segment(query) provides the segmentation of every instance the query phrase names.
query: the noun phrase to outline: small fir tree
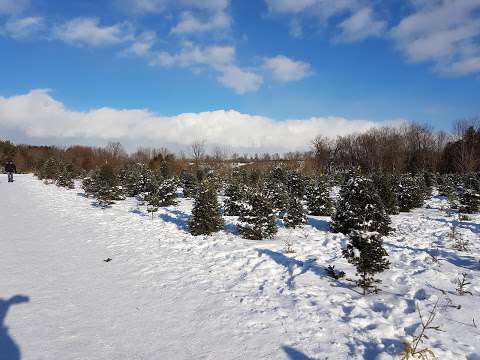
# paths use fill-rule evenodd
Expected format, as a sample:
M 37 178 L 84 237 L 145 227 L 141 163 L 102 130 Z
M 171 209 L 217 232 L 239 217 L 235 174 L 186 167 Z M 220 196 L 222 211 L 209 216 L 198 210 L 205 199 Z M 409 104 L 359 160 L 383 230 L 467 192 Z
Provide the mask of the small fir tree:
M 114 201 L 123 199 L 123 192 L 122 187 L 118 185 L 118 180 L 116 175 L 113 169 L 110 165 L 106 164 L 101 167 L 95 174 L 92 179 L 93 179 L 94 183 L 92 187 L 95 190 L 94 195 L 97 199 L 99 203 L 103 208 L 114 203 Z
M 195 236 L 202 235 L 209 235 L 215 232 L 222 230 L 224 226 L 224 222 L 221 214 L 221 210 L 217 198 L 217 193 L 215 190 L 214 186 L 207 181 L 203 181 L 200 186 L 194 198 L 194 205 L 192 211 L 192 216 L 189 222 L 189 227 L 191 234 Z
M 392 175 L 377 173 L 372 177 L 374 184 L 376 190 L 381 200 L 387 214 L 392 215 L 399 213 L 399 209 L 397 197 L 394 190 L 395 186 L 395 181 Z
M 47 182 L 52 181 L 54 182 L 58 177 L 62 169 L 61 165 L 55 158 L 51 157 L 46 160 L 41 167 L 38 176 L 39 174 L 39 179 L 44 180 Z
M 322 177 L 315 180 L 308 182 L 305 188 L 305 198 L 307 205 L 308 210 L 310 215 L 319 216 L 330 216 L 333 211 L 333 203 L 330 197 L 330 189 L 326 180 Z
M 287 189 L 290 196 L 294 196 L 299 198 L 303 198 L 305 189 L 305 182 L 303 176 L 297 171 L 291 171 L 288 173 L 287 180 Z
M 197 178 L 190 172 L 188 171 L 183 171 L 180 176 L 180 182 L 183 189 L 183 194 L 185 198 L 190 198 L 194 197 L 198 184 Z
M 224 214 L 227 216 L 239 216 L 243 208 L 242 204 L 245 197 L 243 189 L 239 182 L 235 179 L 232 179 L 227 185 L 225 189 L 224 196 L 225 194 L 224 203 Z
M 361 278 L 357 282 L 358 286 L 362 287 L 364 296 L 368 293 L 369 289 L 374 288 L 376 292 L 378 290 L 375 284 L 382 282 L 374 278 L 375 274 L 382 272 L 389 268 L 390 262 L 386 259 L 389 255 L 383 247 L 383 243 L 381 236 L 378 232 L 370 232 L 362 230 L 354 230 L 349 235 L 349 242 L 347 246 L 343 251 L 343 254 L 347 261 L 355 266 L 357 271 L 357 275 Z
M 307 223 L 307 217 L 304 210 L 302 202 L 297 196 L 291 196 L 288 207 L 286 213 L 283 218 L 284 223 L 286 228 L 295 228 L 304 224 Z
M 69 189 L 73 189 L 75 188 L 74 179 L 74 174 L 72 170 L 67 166 L 64 166 L 62 170 L 59 174 L 56 181 L 56 185 L 60 187 L 68 188 Z
M 272 205 L 267 197 L 262 193 L 251 189 L 248 194 L 247 205 L 245 209 L 239 217 L 240 225 L 238 226 L 239 232 L 244 238 L 255 240 L 260 240 L 272 237 L 277 231 L 274 212 Z
M 175 179 L 171 178 L 165 180 L 158 185 L 155 189 L 145 196 L 145 200 L 149 203 L 152 201 L 156 202 L 157 206 L 162 207 L 172 206 L 177 204 L 177 183 Z
M 144 192 L 148 191 L 153 175 L 150 169 L 144 164 L 138 163 L 133 163 L 135 164 L 130 164 L 121 169 L 118 176 L 119 181 L 124 191 L 124 195 L 128 197 L 135 197 L 139 195 Z
M 337 202 L 336 211 L 332 218 L 331 229 L 335 232 L 340 232 L 344 234 L 348 234 L 353 230 L 375 231 L 383 235 L 387 234 L 392 230 L 389 226 L 390 222 L 390 218 L 386 213 L 380 198 L 376 192 L 372 181 L 361 176 L 353 175 L 344 183 L 340 191 L 339 198 Z
M 396 192 L 399 205 L 399 210 L 402 212 L 408 212 L 414 208 L 418 208 L 423 206 L 424 198 L 424 193 L 422 188 L 418 181 L 413 177 L 408 175 L 404 175 L 400 177 L 400 178 L 398 183 L 396 187 Z
M 289 201 L 289 196 L 286 185 L 280 182 L 274 182 L 269 180 L 263 184 L 263 192 L 271 204 L 275 212 L 283 212 L 287 209 Z
M 474 214 L 480 212 L 480 194 L 476 190 L 467 188 L 462 193 L 460 199 L 460 203 L 459 212 L 465 214 Z

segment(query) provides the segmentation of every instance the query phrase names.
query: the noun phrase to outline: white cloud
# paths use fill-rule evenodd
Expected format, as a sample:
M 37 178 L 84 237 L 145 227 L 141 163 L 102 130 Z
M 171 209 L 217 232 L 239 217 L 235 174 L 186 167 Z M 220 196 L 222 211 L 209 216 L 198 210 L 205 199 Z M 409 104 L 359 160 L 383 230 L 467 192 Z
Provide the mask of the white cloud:
M 155 43 L 157 37 L 155 32 L 151 31 L 147 31 L 139 35 L 135 40 L 131 46 L 124 51 L 125 54 L 129 54 L 141 57 L 148 56 L 150 53 Z
M 479 40 L 480 32 L 480 0 L 434 1 L 424 1 L 416 2 L 417 7 L 416 11 L 402 20 L 399 25 L 392 29 L 391 35 L 398 47 L 405 55 L 408 60 L 412 62 L 432 61 L 440 73 L 451 75 L 464 75 L 480 71 L 478 64 L 480 57 L 480 44 Z
M 223 12 L 218 12 L 210 16 L 205 19 L 201 19 L 199 16 L 195 15 L 190 11 L 184 11 L 180 16 L 180 21 L 175 27 L 171 29 L 171 34 L 183 34 L 205 32 L 220 29 L 228 28 L 231 24 L 231 20 L 230 16 Z
M 230 0 L 154 0 L 116 0 L 127 10 L 142 13 L 157 13 L 164 12 L 168 10 L 179 10 L 191 8 L 217 12 L 225 10 L 228 7 Z
M 297 39 L 301 39 L 304 37 L 303 28 L 300 22 L 297 18 L 295 18 L 291 20 L 289 26 L 289 33 L 292 37 Z
M 16 14 L 21 12 L 27 8 L 29 6 L 30 2 L 29 0 L 0 0 L 0 14 Z
M 53 35 L 57 38 L 70 44 L 79 45 L 87 45 L 96 47 L 122 43 L 134 40 L 134 36 L 132 28 L 129 24 L 125 22 L 109 26 L 101 26 L 98 18 L 77 17 L 57 27 L 53 31 Z
M 213 46 L 201 47 L 189 42 L 185 42 L 179 52 L 175 53 L 170 53 L 165 51 L 151 52 L 149 55 L 151 65 L 157 65 L 167 67 L 182 67 L 197 70 L 199 66 L 210 68 L 218 74 L 217 79 L 222 85 L 233 90 L 239 94 L 256 91 L 262 83 L 262 77 L 254 72 L 240 67 L 235 64 L 235 48 L 231 46 Z
M 308 149 L 312 139 L 319 134 L 330 137 L 364 131 L 379 124 L 371 121 L 361 120 L 350 120 L 343 118 L 333 117 L 298 120 L 275 121 L 269 118 L 244 114 L 234 111 L 221 110 L 199 113 L 187 113 L 169 117 L 159 116 L 146 110 L 120 110 L 109 108 L 103 108 L 82 112 L 70 110 L 63 104 L 55 99 L 45 90 L 34 90 L 26 94 L 8 97 L 0 97 L 0 129 L 21 134 L 25 140 L 33 141 L 38 139 L 53 140 L 58 144 L 69 144 L 73 143 L 94 144 L 104 141 L 114 140 L 123 142 L 133 149 L 138 145 L 167 146 L 179 149 L 187 147 L 196 139 L 205 139 L 208 145 L 228 146 L 237 151 L 288 151 Z
M 225 86 L 234 90 L 239 94 L 256 91 L 261 85 L 263 81 L 261 76 L 253 72 L 239 68 L 239 67 L 231 65 L 220 68 L 220 72 L 221 74 L 218 78 L 219 82 Z
M 265 0 L 271 12 L 286 13 L 299 13 L 310 7 L 316 3 L 317 3 L 317 0 Z
M 34 35 L 38 33 L 43 29 L 44 25 L 43 18 L 39 17 L 24 17 L 26 18 L 14 19 L 15 18 L 10 19 L 5 23 L 4 30 L 7 34 L 13 38 L 19 39 L 20 38 L 25 38 Z
M 278 56 L 270 58 L 265 58 L 263 66 L 267 69 L 272 72 L 273 77 L 277 80 L 283 82 L 287 82 L 300 80 L 308 76 L 312 73 L 310 64 L 300 61 L 296 61 L 282 55 L 278 55 Z
M 341 34 L 336 37 L 337 41 L 346 42 L 353 42 L 362 40 L 368 38 L 368 37 L 381 36 L 386 33 L 387 26 L 387 22 L 375 19 L 375 17 L 372 9 L 367 7 L 359 10 L 353 14 L 348 18 L 340 23 L 338 26 L 341 30 Z

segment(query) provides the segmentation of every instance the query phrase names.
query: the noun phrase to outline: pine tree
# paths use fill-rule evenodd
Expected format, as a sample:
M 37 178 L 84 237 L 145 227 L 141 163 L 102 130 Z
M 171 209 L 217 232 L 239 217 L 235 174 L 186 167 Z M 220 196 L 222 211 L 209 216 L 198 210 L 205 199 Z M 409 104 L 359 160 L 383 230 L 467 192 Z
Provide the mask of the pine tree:
M 463 192 L 460 199 L 460 203 L 459 212 L 465 214 L 472 214 L 480 212 L 480 195 L 475 189 L 466 188 Z
M 187 171 L 182 171 L 181 175 L 180 176 L 180 182 L 183 189 L 183 194 L 185 198 L 190 198 L 194 197 L 196 190 L 198 186 L 198 182 L 195 176 L 191 173 Z
M 227 185 L 225 189 L 224 196 L 225 194 L 224 203 L 224 214 L 227 216 L 239 216 L 243 208 L 242 203 L 245 197 L 243 189 L 240 183 L 236 179 L 232 179 Z
M 130 197 L 134 197 L 139 195 L 144 192 L 148 191 L 150 184 L 153 175 L 150 169 L 144 164 L 138 163 L 133 163 L 135 164 L 130 164 L 121 169 L 118 176 L 119 181 L 124 191 L 125 196 Z
M 284 168 L 280 166 L 275 166 L 270 172 L 267 176 L 267 178 L 269 182 L 280 183 L 286 184 L 287 182 L 287 172 Z
M 145 197 L 146 201 L 150 203 L 151 199 L 154 198 L 158 199 L 157 202 L 157 206 L 162 207 L 172 206 L 177 204 L 177 183 L 175 179 L 171 178 L 167 179 L 160 183 L 158 187 L 152 191 Z
M 407 175 L 401 176 L 396 188 L 396 192 L 399 205 L 400 212 L 408 212 L 414 208 L 418 208 L 423 206 L 424 198 L 424 193 L 418 181 L 414 177 Z
M 60 164 L 55 158 L 51 157 L 50 156 L 43 164 L 40 169 L 39 174 L 39 179 L 47 181 L 55 181 L 58 177 L 61 170 L 61 168 Z
M 281 182 L 274 181 L 269 179 L 268 181 L 264 183 L 263 188 L 263 192 L 271 204 L 275 212 L 283 212 L 287 209 L 289 201 L 289 196 L 286 185 Z
M 69 189 L 73 189 L 75 188 L 74 179 L 74 175 L 73 171 L 70 167 L 66 166 L 64 166 L 62 170 L 60 172 L 58 176 L 56 181 L 56 185 L 60 187 L 64 187 Z
M 387 214 L 391 215 L 399 213 L 398 201 L 394 190 L 395 186 L 394 179 L 392 175 L 378 173 L 374 174 L 372 178 L 374 183 L 375 188 L 381 200 Z
M 224 222 L 221 214 L 221 210 L 217 198 L 217 193 L 215 190 L 214 186 L 207 181 L 203 181 L 200 186 L 194 198 L 194 205 L 192 211 L 192 216 L 189 222 L 189 227 L 191 234 L 196 236 L 201 235 L 209 235 L 215 232 L 222 230 L 224 226 Z
M 287 189 L 290 196 L 295 196 L 299 198 L 303 198 L 305 189 L 305 182 L 303 176 L 297 171 L 291 171 L 288 173 L 287 180 Z
M 291 196 L 287 210 L 287 211 L 283 218 L 284 223 L 286 228 L 295 228 L 304 224 L 307 223 L 307 217 L 304 210 L 302 202 L 299 198 L 295 196 Z
M 357 274 L 360 278 L 357 283 L 361 287 L 363 288 L 363 293 L 365 296 L 370 288 L 376 288 L 375 284 L 381 281 L 376 279 L 375 280 L 374 275 L 388 269 L 390 264 L 386 257 L 389 255 L 383 247 L 383 243 L 381 236 L 378 232 L 369 232 L 362 230 L 353 230 L 349 236 L 349 242 L 347 246 L 343 251 L 343 255 L 348 261 L 356 267 Z
M 244 238 L 255 240 L 260 240 L 272 237 L 277 232 L 277 228 L 273 208 L 268 198 L 262 193 L 252 189 L 248 195 L 247 205 L 245 209 L 239 217 L 240 225 L 238 226 L 239 232 Z
M 123 199 L 123 192 L 122 187 L 118 185 L 118 180 L 116 175 L 113 169 L 110 165 L 106 164 L 101 167 L 95 174 L 93 178 L 94 183 L 93 187 L 95 190 L 94 195 L 97 199 L 99 203 L 103 208 L 114 203 L 114 201 Z
M 331 229 L 335 232 L 340 232 L 344 234 L 348 234 L 353 230 L 358 230 L 375 231 L 383 235 L 387 234 L 391 231 L 390 225 L 390 219 L 386 213 L 380 198 L 376 192 L 372 181 L 363 177 L 352 175 L 344 184 L 341 189 L 339 199 L 337 202 L 336 211 L 332 218 Z
M 330 216 L 333 211 L 333 203 L 330 197 L 330 189 L 327 182 L 324 178 L 319 178 L 308 182 L 305 188 L 305 198 L 307 205 L 308 210 L 310 215 L 319 216 Z

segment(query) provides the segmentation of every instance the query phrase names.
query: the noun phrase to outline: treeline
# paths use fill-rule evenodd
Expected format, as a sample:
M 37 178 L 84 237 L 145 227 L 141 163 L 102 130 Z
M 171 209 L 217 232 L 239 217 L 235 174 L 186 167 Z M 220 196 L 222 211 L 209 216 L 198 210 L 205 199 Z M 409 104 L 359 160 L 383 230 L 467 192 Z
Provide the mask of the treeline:
M 13 157 L 20 172 L 32 172 L 40 168 L 48 159 L 53 158 L 72 167 L 77 172 L 88 172 L 108 163 L 113 169 L 119 169 L 130 163 L 141 163 L 146 165 L 152 170 L 167 169 L 170 175 L 178 175 L 184 170 L 192 168 L 199 169 L 209 169 L 223 174 L 231 172 L 232 168 L 242 164 L 255 171 L 264 172 L 279 164 L 294 169 L 299 169 L 305 174 L 331 174 L 350 169 L 356 169 L 366 174 L 377 172 L 396 174 L 429 172 L 448 173 L 471 173 L 480 171 L 480 128 L 477 120 L 457 122 L 454 133 L 450 133 L 435 131 L 429 127 L 416 124 L 409 124 L 399 127 L 390 126 L 372 129 L 364 133 L 342 136 L 332 139 L 320 136 L 315 139 L 311 145 L 311 150 L 306 152 L 293 152 L 284 154 L 272 153 L 247 155 L 231 154 L 225 149 L 215 148 L 211 153 L 207 153 L 205 143 L 194 141 L 188 154 L 182 153 L 176 154 L 164 148 L 157 149 L 139 148 L 136 152 L 128 154 L 120 143 L 110 143 L 105 147 L 72 146 L 68 147 L 15 145 L 8 141 L 0 141 L 0 162 Z

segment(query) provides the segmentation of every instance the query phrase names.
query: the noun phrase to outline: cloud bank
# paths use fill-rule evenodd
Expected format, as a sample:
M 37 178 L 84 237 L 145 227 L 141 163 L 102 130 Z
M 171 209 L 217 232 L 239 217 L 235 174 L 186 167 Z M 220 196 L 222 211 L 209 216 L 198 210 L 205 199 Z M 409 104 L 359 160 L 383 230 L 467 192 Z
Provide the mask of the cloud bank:
M 121 141 L 132 151 L 139 146 L 166 146 L 176 150 L 187 149 L 195 140 L 204 140 L 208 146 L 223 146 L 239 152 L 262 152 L 267 151 L 284 152 L 308 149 L 314 137 L 320 135 L 331 137 L 364 131 L 382 124 L 366 120 L 351 120 L 339 117 L 317 117 L 301 120 L 276 121 L 266 117 L 243 114 L 233 110 L 227 111 L 221 110 L 198 113 L 186 113 L 175 116 L 161 116 L 146 110 L 138 109 L 127 110 L 104 107 L 83 112 L 70 110 L 62 103 L 53 98 L 47 89 L 35 89 L 26 94 L 4 97 L 0 96 L 0 132 L 20 134 L 23 141 L 38 143 L 42 141 L 58 144 L 79 144 L 96 145 L 112 141 Z

